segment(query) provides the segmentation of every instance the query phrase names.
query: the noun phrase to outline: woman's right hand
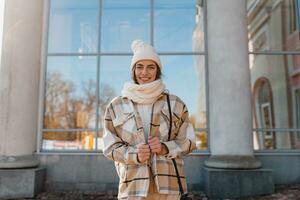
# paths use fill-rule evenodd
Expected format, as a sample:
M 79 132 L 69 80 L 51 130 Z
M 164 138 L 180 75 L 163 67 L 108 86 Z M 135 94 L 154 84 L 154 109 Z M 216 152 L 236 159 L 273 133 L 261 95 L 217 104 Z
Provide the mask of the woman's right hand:
M 138 146 L 137 144 L 138 155 L 138 159 L 140 163 L 143 163 L 149 159 L 151 154 L 150 148 L 148 144 L 139 144 Z

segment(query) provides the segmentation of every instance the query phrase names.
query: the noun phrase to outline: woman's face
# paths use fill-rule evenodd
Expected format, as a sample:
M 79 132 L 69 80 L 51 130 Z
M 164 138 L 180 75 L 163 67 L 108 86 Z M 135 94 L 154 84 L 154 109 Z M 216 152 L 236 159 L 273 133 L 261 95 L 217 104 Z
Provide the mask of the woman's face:
M 157 70 L 157 66 L 155 62 L 151 60 L 139 60 L 135 65 L 134 71 L 136 79 L 138 83 L 138 84 L 142 84 L 149 83 L 155 80 L 156 78 Z

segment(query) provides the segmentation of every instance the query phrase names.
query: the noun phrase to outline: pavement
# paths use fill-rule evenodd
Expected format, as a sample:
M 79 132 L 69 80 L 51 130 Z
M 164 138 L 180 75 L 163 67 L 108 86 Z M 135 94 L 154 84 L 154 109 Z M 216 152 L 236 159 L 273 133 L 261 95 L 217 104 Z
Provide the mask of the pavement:
M 13 199 L 16 200 L 117 200 L 117 195 L 116 191 L 106 191 L 108 192 L 98 193 L 100 192 L 94 193 L 72 192 L 64 192 L 56 193 L 46 192 L 38 194 L 36 198 L 22 199 Z M 251 197 L 242 198 L 236 199 L 239 200 L 300 200 L 300 184 L 295 184 L 297 185 L 282 185 L 276 186 L 275 193 L 273 194 L 267 195 L 263 195 Z M 191 195 L 193 200 L 209 200 L 209 198 L 202 192 L 192 192 Z M 5 199 L 0 199 L 0 200 L 4 200 Z M 225 199 L 228 200 L 232 200 L 230 199 Z

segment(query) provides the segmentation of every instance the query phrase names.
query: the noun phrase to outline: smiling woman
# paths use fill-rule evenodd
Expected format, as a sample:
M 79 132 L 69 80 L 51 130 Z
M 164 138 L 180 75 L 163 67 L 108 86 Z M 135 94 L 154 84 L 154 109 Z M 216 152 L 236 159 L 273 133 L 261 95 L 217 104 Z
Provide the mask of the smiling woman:
M 159 56 L 153 47 L 139 40 L 135 40 L 132 44 L 133 55 L 130 67 L 134 75 L 133 81 L 125 83 L 122 91 L 122 95 L 113 99 L 106 108 L 104 119 L 104 133 L 103 137 L 104 145 L 104 155 L 115 162 L 116 169 L 120 180 L 119 187 L 118 199 L 136 200 L 169 199 L 180 199 L 180 196 L 187 192 L 187 187 L 186 180 L 183 168 L 183 156 L 196 149 L 194 129 L 189 119 L 189 114 L 185 103 L 175 95 L 169 94 L 159 74 L 162 67 Z

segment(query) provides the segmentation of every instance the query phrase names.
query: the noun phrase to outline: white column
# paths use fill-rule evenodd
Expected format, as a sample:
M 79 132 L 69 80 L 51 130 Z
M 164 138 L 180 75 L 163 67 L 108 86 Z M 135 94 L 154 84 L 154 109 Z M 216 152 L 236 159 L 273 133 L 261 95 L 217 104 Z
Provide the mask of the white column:
M 13 168 L 32 167 L 38 165 L 38 161 L 33 157 L 33 153 L 36 149 L 36 143 L 38 112 L 39 78 L 41 65 L 40 65 L 42 25 L 42 21 L 43 1 L 39 0 L 10 0 L 5 2 L 4 22 L 3 33 L 3 41 L 1 55 L 2 55 L 0 71 L 0 168 Z
M 0 0 L 0 71 L 1 69 L 1 65 L 2 49 L 3 33 L 4 17 L 4 16 L 5 0 Z
M 220 168 L 257 168 L 262 165 L 253 157 L 252 126 L 251 91 L 250 76 L 248 57 L 247 20 L 246 9 L 246 0 L 207 0 L 208 30 L 208 52 L 209 88 L 210 136 L 211 157 L 206 162 L 206 166 Z

